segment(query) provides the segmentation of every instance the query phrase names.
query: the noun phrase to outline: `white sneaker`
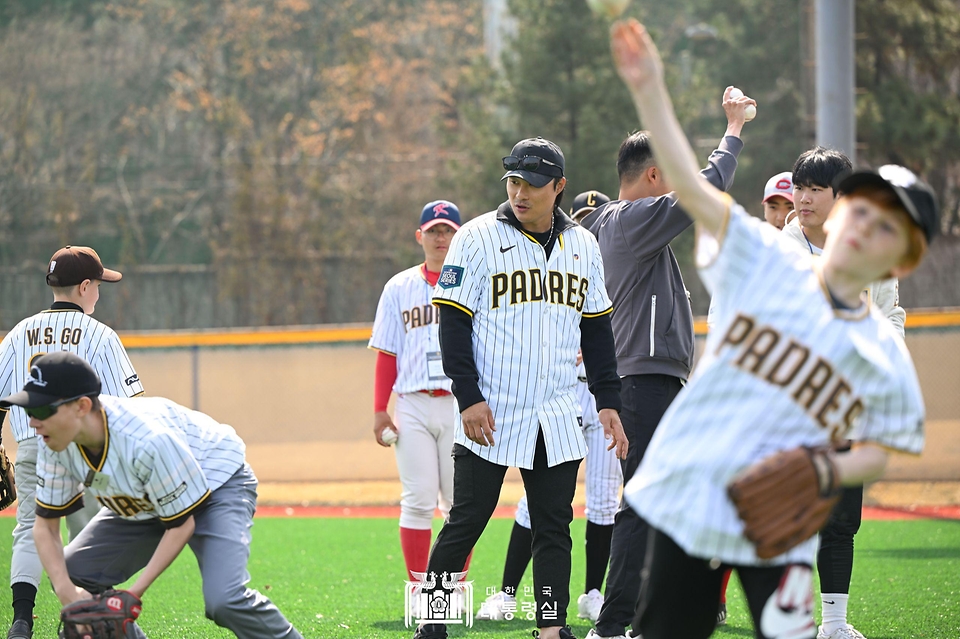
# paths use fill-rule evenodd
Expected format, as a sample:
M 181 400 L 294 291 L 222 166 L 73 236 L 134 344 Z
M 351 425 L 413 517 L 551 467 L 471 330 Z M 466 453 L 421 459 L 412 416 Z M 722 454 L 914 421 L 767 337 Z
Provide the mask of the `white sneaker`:
M 628 639 L 627 635 L 619 635 L 608 637 L 604 637 L 598 634 L 595 629 L 591 629 L 586 636 L 585 639 Z
M 596 622 L 599 616 L 604 600 L 603 595 L 597 589 L 593 589 L 586 593 L 580 595 L 577 601 L 578 609 L 578 617 L 582 619 L 588 619 L 592 622 Z
M 512 620 L 517 610 L 516 598 L 501 591 L 489 596 L 481 605 L 480 608 L 474 618 L 477 620 L 491 620 L 495 621 L 505 619 Z
M 865 637 L 850 624 L 847 624 L 837 629 L 832 634 L 826 634 L 821 625 L 818 629 L 817 639 L 865 639 Z

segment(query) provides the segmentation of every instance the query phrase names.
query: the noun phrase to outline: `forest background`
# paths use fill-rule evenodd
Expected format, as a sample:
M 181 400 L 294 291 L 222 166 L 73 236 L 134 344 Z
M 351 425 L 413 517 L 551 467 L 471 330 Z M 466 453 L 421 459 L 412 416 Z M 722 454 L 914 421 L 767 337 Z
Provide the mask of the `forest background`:
M 507 0 L 514 22 L 499 57 L 485 51 L 483 0 L 116 0 L 4 0 L 0 10 L 0 330 L 50 303 L 42 277 L 50 254 L 66 243 L 96 247 L 106 264 L 125 272 L 124 281 L 105 290 L 96 316 L 117 329 L 218 328 L 372 321 L 382 285 L 392 274 L 423 259 L 413 236 L 421 206 L 432 199 L 451 199 L 469 219 L 492 209 L 505 199 L 499 159 L 522 137 L 541 135 L 559 143 L 567 157 L 567 205 L 578 192 L 594 187 L 616 197 L 616 151 L 623 137 L 640 125 L 610 61 L 606 21 L 590 14 L 583 0 Z M 628 12 L 648 24 L 663 52 L 669 85 L 682 123 L 703 161 L 721 138 L 725 122 L 719 100 L 726 85 L 736 85 L 759 102 L 759 116 L 744 129 L 745 146 L 731 193 L 757 215 L 765 179 L 787 169 L 816 138 L 811 0 L 676 0 L 668 3 L 633 3 Z M 857 0 L 856 7 L 858 154 L 860 164 L 902 163 L 924 176 L 940 195 L 944 233 L 921 270 L 901 285 L 901 304 L 908 308 L 960 306 L 960 6 L 957 0 Z M 704 314 L 709 300 L 691 264 L 692 236 L 688 231 L 673 243 L 697 314 Z

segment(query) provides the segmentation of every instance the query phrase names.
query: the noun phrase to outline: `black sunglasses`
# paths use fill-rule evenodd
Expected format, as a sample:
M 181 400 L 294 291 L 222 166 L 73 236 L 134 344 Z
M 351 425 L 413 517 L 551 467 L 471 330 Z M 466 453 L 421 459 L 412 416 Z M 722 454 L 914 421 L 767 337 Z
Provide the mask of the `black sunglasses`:
M 556 169 L 557 177 L 562 177 L 563 173 L 563 169 L 558 165 L 540 157 L 536 156 L 527 156 L 519 157 L 511 155 L 502 158 L 503 168 L 508 171 L 521 170 L 537 172 L 541 164 L 545 164 Z
M 59 406 L 76 400 L 82 397 L 89 396 L 89 394 L 84 394 L 73 397 L 56 401 L 48 405 L 30 408 L 24 408 L 24 410 L 29 417 L 42 421 L 48 419 L 57 412 Z

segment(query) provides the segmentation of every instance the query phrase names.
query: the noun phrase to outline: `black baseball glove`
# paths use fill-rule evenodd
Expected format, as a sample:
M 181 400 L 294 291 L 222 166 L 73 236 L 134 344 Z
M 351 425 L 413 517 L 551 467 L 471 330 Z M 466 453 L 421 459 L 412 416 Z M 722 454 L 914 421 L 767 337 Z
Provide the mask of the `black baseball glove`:
M 127 590 L 108 590 L 92 599 L 80 600 L 64 606 L 61 611 L 61 622 L 60 639 L 125 639 L 127 625 L 134 622 L 140 614 L 142 607 L 142 601 Z
M 2 445 L 0 445 L 0 510 L 3 510 L 15 502 L 17 498 L 17 494 L 14 475 L 13 465 L 9 460 Z

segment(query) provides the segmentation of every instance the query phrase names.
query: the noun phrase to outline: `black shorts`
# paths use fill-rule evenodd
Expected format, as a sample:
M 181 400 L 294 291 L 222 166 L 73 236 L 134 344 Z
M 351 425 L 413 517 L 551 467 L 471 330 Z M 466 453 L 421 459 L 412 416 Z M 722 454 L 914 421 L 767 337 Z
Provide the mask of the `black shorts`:
M 723 574 L 728 567 L 736 570 L 744 590 L 758 639 L 810 639 L 816 637 L 817 629 L 813 617 L 813 589 L 811 565 L 793 564 L 765 567 L 727 565 L 689 556 L 664 533 L 651 528 L 644 572 L 644 577 L 634 627 L 644 639 L 707 639 L 715 629 Z

